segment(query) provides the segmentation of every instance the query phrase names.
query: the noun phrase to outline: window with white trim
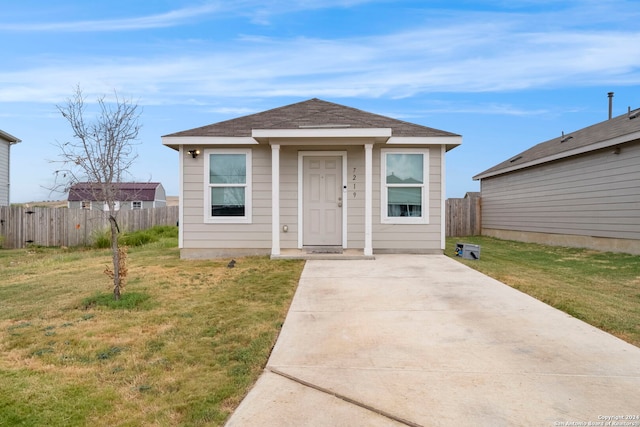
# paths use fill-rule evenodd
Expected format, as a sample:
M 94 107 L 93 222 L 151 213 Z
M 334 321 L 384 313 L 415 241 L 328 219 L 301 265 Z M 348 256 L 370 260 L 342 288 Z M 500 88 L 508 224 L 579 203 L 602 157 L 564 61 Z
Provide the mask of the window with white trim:
M 131 203 L 131 207 L 133 210 L 137 210 L 142 209 L 142 201 L 132 201 Z
M 205 186 L 206 192 L 205 221 L 213 223 L 251 223 L 251 149 L 212 149 L 205 152 Z
M 428 224 L 428 149 L 382 149 L 381 154 L 381 222 L 391 224 Z
M 81 204 L 81 209 L 86 210 L 91 210 L 91 202 L 89 201 L 82 201 Z

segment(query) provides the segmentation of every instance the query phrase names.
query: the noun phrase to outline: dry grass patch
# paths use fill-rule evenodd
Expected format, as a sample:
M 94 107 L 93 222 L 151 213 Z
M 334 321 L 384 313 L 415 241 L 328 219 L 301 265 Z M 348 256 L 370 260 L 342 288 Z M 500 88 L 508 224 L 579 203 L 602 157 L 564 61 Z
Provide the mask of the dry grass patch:
M 23 251 L 0 251 L 0 269 L 7 272 L 0 277 L 0 301 L 4 302 L 0 316 L 0 425 L 204 425 L 221 425 L 262 371 L 288 308 L 303 265 L 301 261 L 272 261 L 265 257 L 240 258 L 233 270 L 226 267 L 227 261 L 181 261 L 174 241 L 162 241 L 129 250 L 129 281 L 121 303 L 109 306 L 110 282 L 102 272 L 110 260 L 109 250 L 64 251 L 57 249 L 40 249 L 34 253 Z

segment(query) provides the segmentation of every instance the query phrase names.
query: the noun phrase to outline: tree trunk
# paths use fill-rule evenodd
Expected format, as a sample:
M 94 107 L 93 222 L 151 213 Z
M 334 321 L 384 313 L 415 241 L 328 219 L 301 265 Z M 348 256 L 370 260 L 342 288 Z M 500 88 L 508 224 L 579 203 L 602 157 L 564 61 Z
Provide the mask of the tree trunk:
M 112 214 L 109 218 L 110 223 L 111 233 L 111 244 L 113 263 L 113 277 L 114 285 L 113 287 L 114 297 L 115 301 L 120 299 L 120 256 L 118 248 L 118 227 L 116 219 Z

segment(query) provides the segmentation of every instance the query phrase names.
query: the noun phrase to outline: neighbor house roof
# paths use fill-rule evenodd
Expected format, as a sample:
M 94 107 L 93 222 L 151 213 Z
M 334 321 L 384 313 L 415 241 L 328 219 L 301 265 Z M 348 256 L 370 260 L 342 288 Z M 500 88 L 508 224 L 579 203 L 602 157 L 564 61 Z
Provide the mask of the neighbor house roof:
M 561 135 L 553 139 L 543 142 L 496 165 L 473 177 L 474 180 L 482 179 L 561 159 L 588 152 L 618 145 L 640 139 L 640 109 L 638 109 L 597 124 L 569 133 Z
M 274 129 L 332 129 L 350 128 L 371 129 L 390 128 L 392 132 L 391 136 L 400 137 L 459 137 L 459 135 L 436 129 L 407 122 L 314 98 L 309 100 L 273 109 L 266 111 L 171 134 L 164 137 L 252 137 L 252 130 L 259 129 L 265 130 Z
M 116 200 L 121 201 L 154 201 L 156 196 L 156 191 L 161 184 L 156 182 L 126 182 L 113 184 L 118 190 Z M 99 187 L 98 184 L 83 182 L 74 184 L 69 191 L 68 201 L 103 201 L 101 200 L 96 200 L 95 194 L 100 194 L 96 191 Z
M 13 144 L 21 142 L 21 140 L 13 136 L 12 135 L 1 130 L 0 131 L 0 138 L 5 140 L 9 142 L 11 144 Z

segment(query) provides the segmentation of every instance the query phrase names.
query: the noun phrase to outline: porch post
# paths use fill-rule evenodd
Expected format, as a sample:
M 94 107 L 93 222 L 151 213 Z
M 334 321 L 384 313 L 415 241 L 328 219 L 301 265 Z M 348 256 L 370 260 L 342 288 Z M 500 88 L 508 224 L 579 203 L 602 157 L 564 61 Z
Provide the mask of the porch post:
M 279 188 L 280 168 L 280 144 L 271 144 L 272 152 L 272 243 L 271 256 L 280 255 L 280 205 L 279 200 L 280 192 Z
M 441 249 L 444 251 L 446 248 L 446 174 L 445 165 L 446 145 L 442 144 L 441 147 L 440 159 L 441 163 L 441 184 L 440 193 L 441 215 L 440 222 L 441 220 Z
M 372 246 L 372 175 L 373 171 L 372 160 L 372 152 L 373 144 L 364 144 L 365 152 L 365 234 L 364 255 L 369 256 L 373 255 Z

